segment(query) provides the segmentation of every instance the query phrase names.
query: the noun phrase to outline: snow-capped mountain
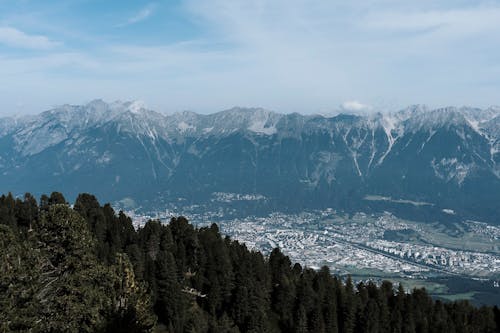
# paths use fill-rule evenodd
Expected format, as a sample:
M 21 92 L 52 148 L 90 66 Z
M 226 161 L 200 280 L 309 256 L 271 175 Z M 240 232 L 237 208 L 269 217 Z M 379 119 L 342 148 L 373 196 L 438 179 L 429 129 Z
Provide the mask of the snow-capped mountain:
M 107 103 L 97 100 L 82 106 L 65 105 L 34 116 L 0 119 L 0 184 L 3 190 L 21 194 L 25 191 L 39 193 L 60 190 L 70 197 L 85 191 L 96 193 L 104 200 L 111 201 L 129 197 L 144 205 L 156 205 L 158 197 L 168 201 L 183 198 L 186 203 L 207 202 L 217 193 L 255 194 L 266 198 L 270 208 L 280 210 L 331 207 L 347 210 L 367 210 L 394 209 L 401 213 L 415 213 L 425 202 L 425 212 L 417 211 L 425 219 L 439 218 L 433 213 L 452 210 L 460 217 L 499 223 L 500 209 L 500 108 L 447 108 L 432 110 L 422 106 L 412 106 L 398 112 L 363 115 L 340 114 L 333 117 L 293 114 L 280 114 L 257 108 L 236 108 L 208 115 L 186 112 L 166 115 L 147 109 L 140 102 L 121 102 Z

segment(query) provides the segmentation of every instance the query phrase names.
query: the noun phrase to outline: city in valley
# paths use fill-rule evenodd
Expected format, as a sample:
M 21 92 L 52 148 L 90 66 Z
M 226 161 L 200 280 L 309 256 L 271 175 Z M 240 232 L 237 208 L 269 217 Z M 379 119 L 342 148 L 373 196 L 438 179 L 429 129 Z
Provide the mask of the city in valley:
M 225 204 L 263 200 L 262 196 L 227 193 L 215 193 L 211 205 L 195 205 L 169 204 L 167 210 L 145 214 L 129 211 L 138 227 L 149 219 L 159 219 L 166 222 L 173 216 L 183 215 L 199 228 L 216 222 L 223 233 L 246 244 L 250 248 L 268 253 L 277 246 L 295 262 L 315 269 L 325 265 L 334 273 L 344 276 L 351 275 L 355 281 L 388 279 L 403 283 L 407 289 L 423 286 L 436 295 L 448 299 L 459 297 L 488 303 L 488 299 L 480 298 L 483 293 L 493 297 L 500 295 L 500 227 L 476 221 L 464 221 L 459 223 L 419 222 L 402 219 L 389 212 L 378 214 L 367 214 L 360 212 L 349 214 L 332 209 L 314 210 L 293 214 L 275 212 L 264 216 L 241 216 L 233 206 Z

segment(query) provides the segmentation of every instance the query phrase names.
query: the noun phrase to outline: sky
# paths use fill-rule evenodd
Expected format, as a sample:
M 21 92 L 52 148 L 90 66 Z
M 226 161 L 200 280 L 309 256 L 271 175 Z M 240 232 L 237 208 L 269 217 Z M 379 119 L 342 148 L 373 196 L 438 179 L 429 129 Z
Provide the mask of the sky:
M 187 110 L 209 113 L 237 106 L 262 107 L 280 112 L 326 112 L 342 109 L 359 111 L 395 109 L 414 104 L 425 104 L 432 107 L 468 105 L 482 107 L 500 104 L 500 1 L 432 0 L 407 1 L 403 0 L 167 0 L 159 1 L 27 0 L 0 0 L 0 116 L 38 113 L 61 104 L 83 104 L 97 98 L 108 100 L 142 100 L 149 108 L 166 113 Z

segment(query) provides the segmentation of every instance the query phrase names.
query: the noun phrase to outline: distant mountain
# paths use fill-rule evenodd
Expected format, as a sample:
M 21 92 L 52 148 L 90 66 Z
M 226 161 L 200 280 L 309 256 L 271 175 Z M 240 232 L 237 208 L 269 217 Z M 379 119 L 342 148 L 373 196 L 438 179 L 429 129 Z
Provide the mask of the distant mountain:
M 426 220 L 445 219 L 474 219 L 500 224 L 500 108 L 447 108 L 431 110 L 421 106 L 413 106 L 398 112 L 363 116 L 346 114 L 327 117 L 317 115 L 281 114 L 257 108 L 236 108 L 208 115 L 187 112 L 165 115 L 146 109 L 138 102 L 109 103 L 97 100 L 83 106 L 65 105 L 34 116 L 0 119 L 0 188 L 18 195 L 30 190 L 38 194 L 58 190 L 70 197 L 85 191 L 96 193 L 102 200 L 113 201 L 130 198 L 144 207 L 161 209 L 161 203 L 180 198 L 187 204 L 210 202 L 217 193 L 235 193 L 266 198 L 262 208 L 284 211 L 330 207 L 347 211 L 374 211 L 389 210 Z

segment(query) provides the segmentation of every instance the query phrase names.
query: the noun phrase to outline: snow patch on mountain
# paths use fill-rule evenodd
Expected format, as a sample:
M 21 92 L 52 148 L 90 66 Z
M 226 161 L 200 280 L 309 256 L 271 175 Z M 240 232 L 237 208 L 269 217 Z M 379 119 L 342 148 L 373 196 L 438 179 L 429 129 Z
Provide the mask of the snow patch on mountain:
M 379 159 L 377 164 L 380 165 L 391 151 L 393 146 L 395 142 L 402 134 L 402 130 L 398 130 L 395 137 L 393 137 L 393 133 L 399 128 L 400 119 L 395 116 L 391 114 L 386 114 L 388 115 L 383 116 L 380 123 L 386 135 L 388 143 L 388 146 L 386 150 L 383 154 Z
M 178 130 L 182 133 L 184 133 L 188 131 L 188 130 L 192 130 L 195 131 L 196 129 L 196 127 L 192 125 L 185 123 L 187 122 L 181 121 L 177 126 Z
M 266 120 L 255 120 L 247 129 L 253 132 L 268 135 L 272 135 L 276 133 L 277 131 L 276 127 L 274 125 L 268 126 Z
M 475 165 L 471 163 L 465 163 L 461 162 L 455 157 L 451 158 L 443 158 L 437 162 L 435 158 L 431 162 L 431 166 L 433 169 L 436 176 L 437 177 L 448 182 L 454 179 L 461 186 L 465 179 L 473 170 Z
M 293 114 L 284 115 L 258 108 L 236 108 L 208 115 L 201 115 L 188 111 L 167 115 L 148 110 L 143 102 L 139 101 L 107 103 L 101 100 L 94 100 L 83 106 L 64 105 L 34 116 L 16 119 L 8 118 L 0 119 L 0 136 L 12 135 L 15 150 L 23 156 L 31 156 L 64 142 L 68 152 L 75 146 L 94 143 L 87 141 L 87 131 L 97 129 L 107 132 L 115 131 L 120 135 L 125 134 L 138 139 L 151 156 L 155 156 L 164 164 L 172 164 L 176 158 L 162 154 L 161 139 L 169 145 L 182 142 L 190 138 L 199 139 L 205 136 L 228 136 L 240 131 L 245 132 L 247 139 L 253 140 L 257 135 L 261 137 L 276 135 L 280 138 L 292 138 L 301 141 L 305 135 L 323 133 L 329 135 L 334 145 L 341 144 L 348 154 L 342 157 L 349 158 L 356 173 L 361 177 L 382 165 L 389 155 L 395 154 L 394 148 L 400 138 L 410 135 L 406 143 L 406 149 L 412 140 L 411 135 L 425 130 L 427 139 L 420 139 L 419 146 L 421 152 L 440 129 L 453 127 L 454 132 L 464 143 L 458 145 L 458 150 L 468 147 L 476 158 L 474 162 L 451 158 L 434 160 L 431 164 L 437 176 L 448 181 L 453 178 L 460 184 L 474 171 L 478 163 L 488 163 L 491 172 L 500 178 L 499 152 L 500 148 L 500 108 L 477 109 L 473 108 L 446 108 L 431 110 L 421 105 L 412 106 L 401 111 L 363 115 L 340 114 L 331 118 Z M 324 170 L 320 172 L 310 171 L 311 180 L 314 184 L 322 177 L 331 183 L 335 178 L 335 166 L 338 161 L 338 156 L 327 158 L 325 154 L 317 163 Z M 480 154 L 473 142 L 472 130 L 487 140 L 487 151 Z M 103 156 L 95 155 L 95 164 L 111 163 Z M 190 152 L 195 155 L 202 153 L 193 148 Z
M 205 128 L 203 129 L 203 133 L 206 134 L 210 133 L 214 128 L 213 126 L 211 127 Z

